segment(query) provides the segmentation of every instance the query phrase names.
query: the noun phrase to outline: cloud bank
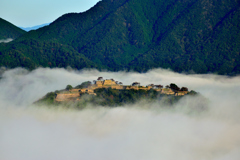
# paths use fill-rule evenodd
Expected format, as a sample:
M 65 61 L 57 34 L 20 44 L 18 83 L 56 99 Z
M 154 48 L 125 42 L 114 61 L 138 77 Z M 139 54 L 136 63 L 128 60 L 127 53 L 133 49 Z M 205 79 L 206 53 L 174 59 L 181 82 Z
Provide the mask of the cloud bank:
M 11 38 L 6 38 L 8 39 L 4 39 L 0 40 L 0 43 L 8 43 L 14 40 Z
M 0 87 L 0 159 L 16 160 L 27 159 L 47 159 L 52 160 L 57 159 L 61 160 L 65 159 L 116 160 L 154 160 L 158 159 L 169 160 L 201 160 L 205 159 L 218 160 L 238 160 L 240 157 L 240 100 L 238 92 L 240 88 L 240 76 L 230 77 L 206 74 L 207 75 L 188 75 L 171 72 L 169 70 L 157 69 L 142 74 L 134 72 L 100 72 L 96 70 L 83 70 L 79 71 L 60 69 L 46 69 L 40 68 L 30 72 L 24 69 L 20 68 L 1 72 Z M 89 80 L 94 80 L 100 76 L 107 78 L 113 78 L 126 84 L 130 84 L 134 81 L 139 81 L 143 86 L 151 83 L 158 84 L 167 85 L 171 83 L 175 83 L 179 86 L 185 86 L 191 89 L 199 92 L 208 99 L 209 105 L 207 110 L 202 111 L 197 107 L 201 106 L 201 100 L 197 97 L 193 98 L 187 97 L 182 100 L 175 106 L 171 108 L 167 108 L 155 102 L 149 103 L 139 103 L 129 106 L 113 108 L 92 107 L 80 111 L 49 108 L 45 107 L 40 108 L 32 105 L 33 102 L 44 96 L 47 92 L 62 89 L 69 84 L 75 86 Z

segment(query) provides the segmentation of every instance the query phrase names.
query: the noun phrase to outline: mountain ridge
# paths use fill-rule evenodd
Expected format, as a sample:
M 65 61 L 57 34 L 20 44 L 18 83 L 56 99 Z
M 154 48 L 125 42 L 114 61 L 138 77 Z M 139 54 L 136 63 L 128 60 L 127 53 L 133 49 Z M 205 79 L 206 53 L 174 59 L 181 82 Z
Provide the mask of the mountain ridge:
M 0 19 L 0 40 L 9 39 L 9 38 L 14 39 L 24 34 L 25 32 L 26 34 L 26 32 L 18 27 L 7 21 L 1 18 Z
M 145 0 L 118 0 L 114 1 L 108 0 L 102 0 L 89 10 L 82 13 L 69 13 L 62 16 L 57 19 L 48 26 L 30 32 L 20 37 L 10 44 L 0 47 L 0 51 L 4 57 L 8 57 L 9 53 L 13 53 L 28 60 L 28 62 L 22 61 L 18 65 L 29 68 L 33 68 L 38 66 L 49 67 L 65 67 L 70 66 L 77 69 L 93 67 L 99 69 L 106 69 L 114 71 L 125 70 L 132 70 L 143 72 L 156 67 L 169 68 L 178 72 L 186 72 L 205 73 L 212 72 L 220 74 L 236 74 L 240 73 L 240 57 L 239 53 L 240 47 L 240 34 L 238 30 L 240 26 L 240 5 L 238 1 L 234 0 L 205 0 L 201 1 L 197 0 L 177 0 L 161 1 L 153 0 L 149 1 Z M 11 67 L 11 61 L 7 61 L 1 60 L 0 65 Z M 79 65 L 74 57 L 78 57 L 83 65 Z

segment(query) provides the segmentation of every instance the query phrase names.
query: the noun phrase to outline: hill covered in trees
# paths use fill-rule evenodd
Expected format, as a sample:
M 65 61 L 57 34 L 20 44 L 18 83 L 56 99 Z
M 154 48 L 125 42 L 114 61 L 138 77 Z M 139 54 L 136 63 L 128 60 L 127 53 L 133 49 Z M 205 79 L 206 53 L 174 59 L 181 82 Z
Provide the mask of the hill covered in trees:
M 8 39 L 9 38 L 14 39 L 20 36 L 25 33 L 26 33 L 25 31 L 19 28 L 12 24 L 1 18 L 0 19 L 0 40 Z
M 202 73 L 215 72 L 221 74 L 229 74 L 240 73 L 240 34 L 239 30 L 240 26 L 240 2 L 236 0 L 160 0 L 102 0 L 89 10 L 83 13 L 70 13 L 62 16 L 48 26 L 42 28 L 35 31 L 30 31 L 9 44 L 2 44 L 0 47 L 0 66 L 13 67 L 20 66 L 32 69 L 38 66 L 49 67 L 64 67 L 71 66 L 78 69 L 85 68 L 90 68 L 105 69 L 116 71 L 125 69 L 129 70 L 144 71 L 157 67 L 170 68 L 178 72 L 187 71 L 193 71 L 197 73 Z
M 112 79 L 108 80 L 103 81 L 99 80 L 94 82 L 94 85 L 89 81 L 84 82 L 81 84 L 73 88 L 71 85 L 67 85 L 65 89 L 47 93 L 44 97 L 34 103 L 38 105 L 58 106 L 62 106 L 79 109 L 85 108 L 89 104 L 95 106 L 107 106 L 112 107 L 123 106 L 128 104 L 132 104 L 143 101 L 152 102 L 156 102 L 167 105 L 167 106 L 171 106 L 176 103 L 181 99 L 186 96 L 199 96 L 205 103 L 206 99 L 200 96 L 200 94 L 192 90 L 189 92 L 187 87 L 183 87 L 180 89 L 176 84 L 172 83 L 164 88 L 162 85 L 157 85 L 151 84 L 145 87 L 140 85 L 140 83 L 135 82 L 131 85 L 123 85 Z

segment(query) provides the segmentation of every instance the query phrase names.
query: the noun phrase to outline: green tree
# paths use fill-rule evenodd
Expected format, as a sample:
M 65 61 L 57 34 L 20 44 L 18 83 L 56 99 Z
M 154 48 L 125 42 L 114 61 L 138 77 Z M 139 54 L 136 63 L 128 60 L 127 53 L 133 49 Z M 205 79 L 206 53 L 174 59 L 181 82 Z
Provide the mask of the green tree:
M 170 84 L 170 88 L 174 90 L 179 91 L 180 89 L 176 84 L 172 83 Z
M 85 81 L 87 82 L 83 82 L 82 84 L 76 86 L 75 88 L 78 89 L 87 88 L 93 84 L 89 81 Z
M 66 91 L 67 89 L 68 91 L 72 89 L 73 87 L 71 85 L 67 85 L 66 87 Z

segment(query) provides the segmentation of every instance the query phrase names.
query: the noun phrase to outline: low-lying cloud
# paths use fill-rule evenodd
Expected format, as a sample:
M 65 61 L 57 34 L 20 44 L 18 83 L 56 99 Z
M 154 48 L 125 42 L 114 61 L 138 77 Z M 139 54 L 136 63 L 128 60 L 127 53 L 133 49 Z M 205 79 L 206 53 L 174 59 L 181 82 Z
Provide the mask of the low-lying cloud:
M 0 40 L 0 43 L 8 43 L 14 40 L 11 38 L 6 38 L 8 39 L 4 39 Z
M 218 160 L 238 160 L 240 157 L 240 100 L 238 92 L 240 88 L 240 76 L 233 77 L 221 76 L 208 74 L 204 75 L 188 75 L 176 73 L 168 70 L 158 69 L 152 70 L 146 73 L 126 72 L 100 72 L 96 70 L 85 70 L 77 71 L 73 70 L 40 68 L 30 72 L 24 69 L 19 68 L 3 72 L 0 82 L 0 159 L 16 160 L 40 159 L 59 160 L 63 159 L 120 160 L 154 160 L 158 159 L 169 160 L 201 160 L 205 159 Z M 80 111 L 74 110 L 67 110 L 60 108 L 35 107 L 32 103 L 42 97 L 48 92 L 63 89 L 69 84 L 75 86 L 85 81 L 98 79 L 96 78 L 101 76 L 107 79 L 113 78 L 126 84 L 130 84 L 135 81 L 141 82 L 141 85 L 146 85 L 151 83 L 164 85 L 165 86 L 171 83 L 175 83 L 180 87 L 185 86 L 191 89 L 199 92 L 208 99 L 209 104 L 207 110 L 199 110 L 202 104 L 201 100 L 197 97 L 193 98 L 187 97 L 183 99 L 175 106 L 170 108 L 156 102 L 148 103 L 139 103 L 122 107 L 112 108 L 106 108 L 94 106 Z

